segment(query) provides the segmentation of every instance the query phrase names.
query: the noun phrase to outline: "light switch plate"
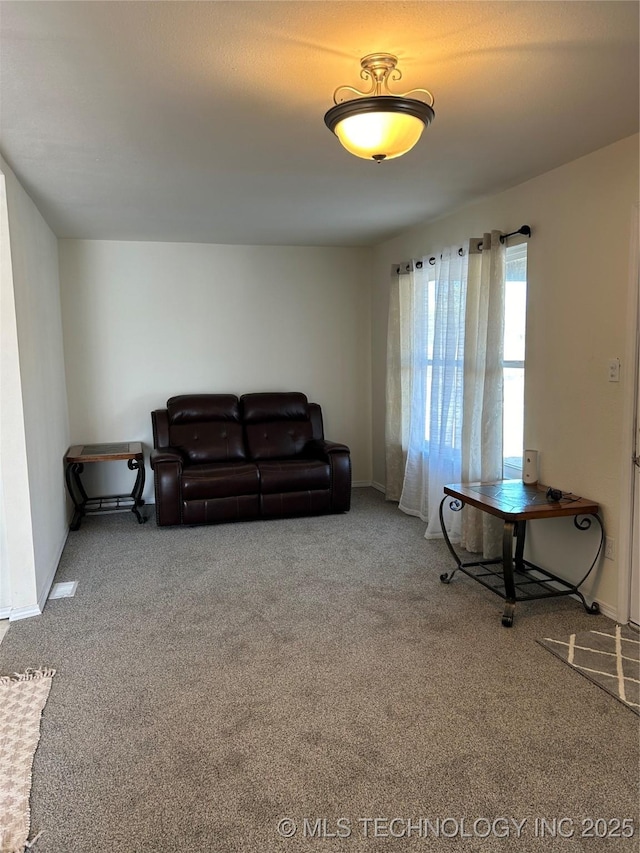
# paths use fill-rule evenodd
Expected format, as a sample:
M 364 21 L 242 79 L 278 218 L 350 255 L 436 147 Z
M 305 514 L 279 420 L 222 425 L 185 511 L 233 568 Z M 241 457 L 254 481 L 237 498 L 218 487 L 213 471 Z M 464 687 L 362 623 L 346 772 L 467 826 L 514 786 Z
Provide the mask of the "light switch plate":
M 609 382 L 619 382 L 620 376 L 620 360 L 617 358 L 609 360 L 608 371 Z

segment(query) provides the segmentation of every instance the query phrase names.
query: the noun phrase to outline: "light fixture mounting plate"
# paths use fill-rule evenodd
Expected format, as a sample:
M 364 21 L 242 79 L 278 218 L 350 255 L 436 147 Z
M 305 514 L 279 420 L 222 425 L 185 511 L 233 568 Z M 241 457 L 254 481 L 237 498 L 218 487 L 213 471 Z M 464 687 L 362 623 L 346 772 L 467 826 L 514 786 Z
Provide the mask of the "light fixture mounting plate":
M 382 53 L 373 53 L 361 58 L 362 76 L 369 76 L 377 82 L 382 83 L 397 66 L 398 58 L 392 54 Z

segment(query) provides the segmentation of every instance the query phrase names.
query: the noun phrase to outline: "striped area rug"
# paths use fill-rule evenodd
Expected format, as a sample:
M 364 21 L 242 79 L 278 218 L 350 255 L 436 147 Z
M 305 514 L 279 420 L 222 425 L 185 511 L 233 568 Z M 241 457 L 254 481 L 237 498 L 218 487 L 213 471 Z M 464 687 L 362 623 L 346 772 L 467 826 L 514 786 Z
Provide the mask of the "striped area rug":
M 588 631 L 570 635 L 562 639 L 545 638 L 537 642 L 580 673 L 608 692 L 636 714 L 640 715 L 640 634 L 627 626 L 615 625 L 610 629 Z

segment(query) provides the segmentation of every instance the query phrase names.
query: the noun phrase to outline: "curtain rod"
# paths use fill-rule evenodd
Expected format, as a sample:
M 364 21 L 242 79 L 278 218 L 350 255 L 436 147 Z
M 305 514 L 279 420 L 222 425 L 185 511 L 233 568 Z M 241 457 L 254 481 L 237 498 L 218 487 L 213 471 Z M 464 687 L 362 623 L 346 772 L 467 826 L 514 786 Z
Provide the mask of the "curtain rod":
M 517 234 L 521 234 L 527 237 L 531 237 L 531 228 L 527 225 L 523 225 L 517 230 L 509 233 L 500 237 L 501 242 Z
M 531 235 L 531 227 L 525 224 L 516 230 L 500 236 L 500 241 L 502 243 L 510 237 L 520 234 L 530 239 Z M 403 264 L 397 265 L 393 263 L 392 268 L 398 275 L 400 272 Z M 436 262 L 436 256 L 431 256 L 428 260 L 429 265 L 434 265 Z M 417 261 L 415 264 L 416 268 L 420 269 L 423 265 L 423 261 Z M 404 266 L 407 272 L 411 269 L 411 261 Z M 461 256 L 464 255 L 464 248 L 460 248 L 457 253 Z M 478 244 L 478 248 L 482 250 L 482 240 Z
M 520 233 L 528 238 L 531 236 L 531 228 L 527 225 L 523 225 L 517 230 L 500 236 L 500 242 L 504 243 L 508 238 Z M 483 242 L 481 240 L 478 244 L 478 249 L 482 250 L 483 246 Z
M 500 242 L 503 243 L 510 237 L 514 236 L 517 234 L 521 234 L 529 238 L 531 235 L 531 229 L 529 225 L 523 225 L 519 229 L 509 233 L 500 235 Z M 436 257 L 430 257 L 428 261 L 430 265 L 434 265 L 436 261 Z M 458 250 L 458 254 L 462 256 L 464 254 L 464 250 L 462 248 Z M 478 249 L 482 250 L 482 240 L 478 244 Z

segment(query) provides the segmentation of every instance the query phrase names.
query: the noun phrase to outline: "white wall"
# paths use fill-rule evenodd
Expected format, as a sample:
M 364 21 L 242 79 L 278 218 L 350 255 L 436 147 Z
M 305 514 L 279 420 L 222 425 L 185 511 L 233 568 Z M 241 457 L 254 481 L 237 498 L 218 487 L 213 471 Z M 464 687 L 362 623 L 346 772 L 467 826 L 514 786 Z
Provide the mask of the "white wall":
M 0 174 L 0 340 L 2 345 L 0 365 L 0 618 L 9 618 L 12 609 L 13 597 L 25 607 L 36 600 L 35 566 L 30 506 L 27 458 L 19 363 L 18 341 L 9 234 L 9 224 L 5 176 Z M 3 498 L 6 490 L 8 499 Z
M 67 513 L 63 473 L 63 460 L 69 438 L 59 287 L 57 239 L 6 163 L 0 159 L 0 167 L 6 179 L 6 216 L 3 220 L 2 247 L 2 508 L 6 528 L 2 544 L 2 554 L 7 563 L 11 589 L 11 618 L 32 614 L 44 605 L 67 536 Z M 10 258 L 5 254 L 9 246 Z
M 629 462 L 622 457 L 624 431 L 630 428 L 623 420 L 623 405 L 633 373 L 630 365 L 623 365 L 620 384 L 608 383 L 607 360 L 624 356 L 629 280 L 629 252 L 633 203 L 638 201 L 638 138 L 637 134 L 437 221 L 411 229 L 378 247 L 374 253 L 372 337 L 373 479 L 384 483 L 384 402 L 386 331 L 390 269 L 394 262 L 431 253 L 446 245 L 462 245 L 469 237 L 494 228 L 510 231 L 529 223 L 534 233 L 529 243 L 525 417 L 525 446 L 540 450 L 540 481 L 587 497 L 601 504 L 608 536 L 619 540 L 622 516 L 629 508 L 619 506 L 623 465 Z M 617 609 L 617 561 L 603 561 L 588 591 L 610 610 Z
M 364 249 L 236 246 L 201 244 L 60 240 L 60 267 L 66 366 L 72 443 L 142 440 L 147 460 L 146 499 L 152 499 L 152 478 L 147 461 L 152 442 L 150 411 L 164 406 L 170 396 L 189 392 L 242 393 L 267 390 L 299 390 L 323 407 L 326 437 L 351 446 L 354 482 L 371 480 L 370 333 L 370 252 Z M 125 467 L 113 477 L 115 463 L 92 467 L 92 488 L 130 489 L 133 475 Z

